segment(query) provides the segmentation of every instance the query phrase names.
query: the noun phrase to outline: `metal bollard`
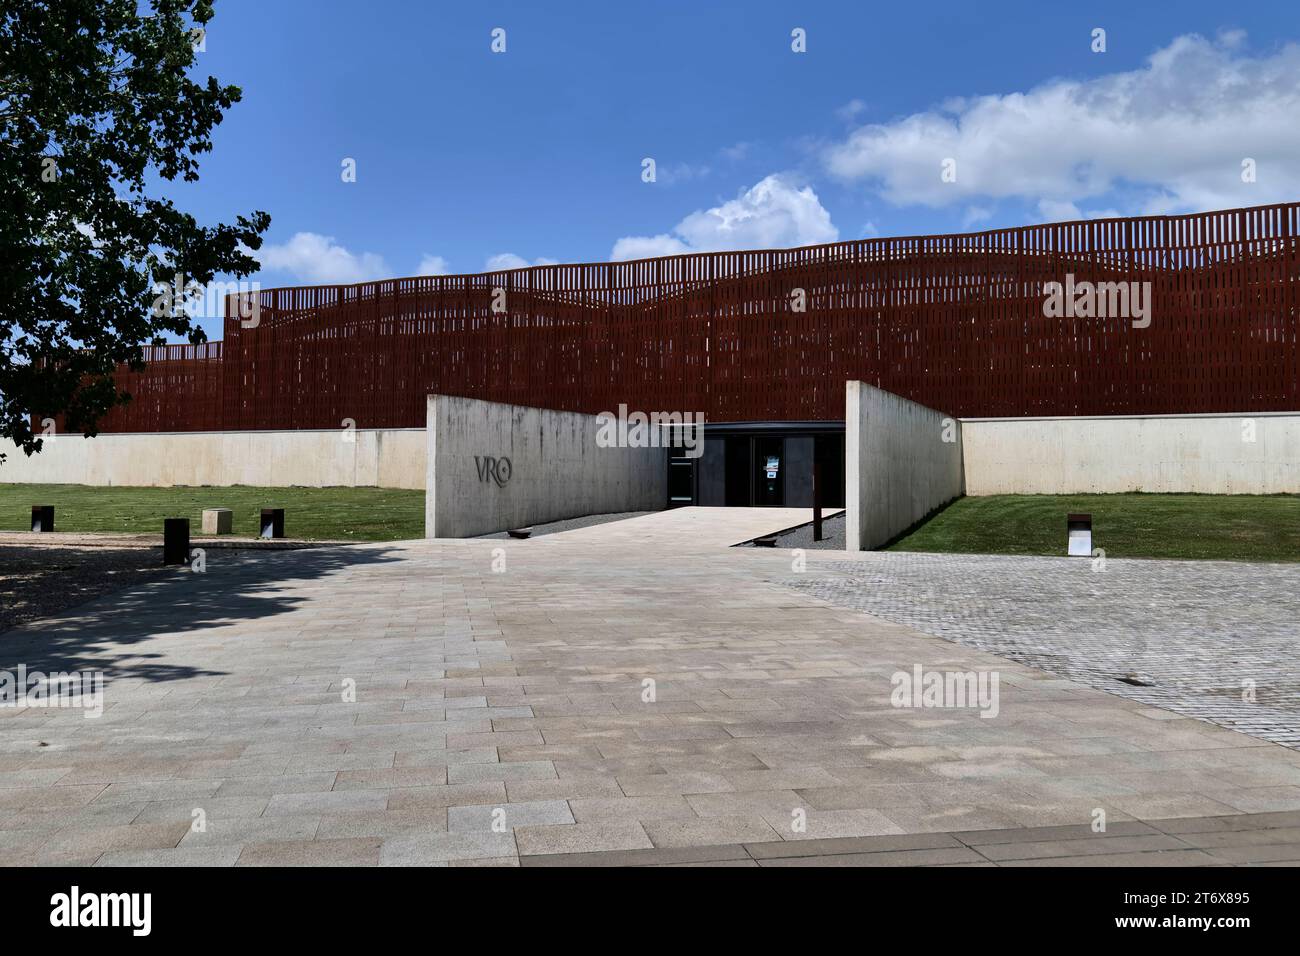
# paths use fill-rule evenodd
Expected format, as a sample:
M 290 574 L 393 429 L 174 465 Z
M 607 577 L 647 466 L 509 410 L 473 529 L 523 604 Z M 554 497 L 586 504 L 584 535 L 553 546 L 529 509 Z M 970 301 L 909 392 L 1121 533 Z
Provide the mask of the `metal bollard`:
M 822 493 L 820 468 L 820 463 L 815 462 L 813 468 L 813 537 L 814 543 L 823 540 Z
M 54 506 L 43 505 L 31 507 L 31 532 L 54 532 Z
M 188 564 L 190 555 L 190 537 L 189 518 L 166 518 L 164 524 L 163 562 L 166 565 L 179 564 Z
M 1092 515 L 1088 513 L 1068 513 L 1067 518 L 1067 555 L 1072 556 L 1092 556 Z
M 285 527 L 284 508 L 262 508 L 260 515 L 260 537 L 266 539 L 285 537 Z

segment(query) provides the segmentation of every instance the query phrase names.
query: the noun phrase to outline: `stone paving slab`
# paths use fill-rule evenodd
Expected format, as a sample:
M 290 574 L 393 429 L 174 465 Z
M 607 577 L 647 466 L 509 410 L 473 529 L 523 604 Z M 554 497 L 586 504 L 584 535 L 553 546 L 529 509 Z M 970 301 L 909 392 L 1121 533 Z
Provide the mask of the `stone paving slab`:
M 791 555 L 730 545 L 806 520 L 804 511 L 695 508 L 645 516 L 523 541 L 423 541 L 209 557 L 207 574 L 176 574 L 165 586 L 131 589 L 0 636 L 0 669 L 103 670 L 106 680 L 103 716 L 91 720 L 70 708 L 0 708 L 0 861 L 10 863 L 191 864 L 282 865 L 504 865 L 620 859 L 685 865 L 827 859 L 837 863 L 954 865 L 1074 860 L 1285 863 L 1300 807 L 1300 753 L 830 602 L 790 587 Z M 925 668 L 1000 673 L 1000 712 L 989 720 L 976 708 L 893 707 L 892 674 Z M 1256 817 L 1276 831 L 1263 842 L 1183 839 L 1167 818 L 1198 821 L 1186 834 L 1249 832 Z M 1148 843 L 1070 844 L 1102 810 L 1115 840 L 1161 838 Z M 822 553 L 807 566 L 818 574 L 850 558 Z M 953 836 L 971 830 L 1017 834 L 994 840 Z M 193 810 L 205 812 L 206 830 L 191 829 Z M 788 856 L 737 847 L 781 847 Z
M 1292 815 L 1260 814 L 1233 816 L 1233 830 L 1221 829 L 1223 818 L 1195 818 L 1114 824 L 1102 833 L 1086 827 L 1023 828 L 888 836 L 721 845 L 697 848 L 686 858 L 680 850 L 656 849 L 617 854 L 610 853 L 522 856 L 522 866 L 671 866 L 689 862 L 701 865 L 733 865 L 748 861 L 761 866 L 941 866 L 964 865 L 1005 866 L 1231 866 L 1265 864 L 1300 865 L 1300 827 L 1285 827 Z

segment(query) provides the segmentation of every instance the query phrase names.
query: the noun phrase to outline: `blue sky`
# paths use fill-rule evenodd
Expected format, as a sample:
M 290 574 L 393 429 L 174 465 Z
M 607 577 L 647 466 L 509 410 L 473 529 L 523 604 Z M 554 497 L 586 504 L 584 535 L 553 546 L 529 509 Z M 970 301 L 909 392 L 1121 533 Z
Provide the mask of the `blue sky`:
M 1300 3 L 1070 3 L 661 2 L 657 4 L 299 0 L 219 0 L 197 68 L 244 89 L 244 100 L 227 114 L 195 185 L 166 184 L 166 192 L 207 222 L 262 208 L 274 218 L 257 279 L 264 287 L 353 281 L 544 261 L 598 261 L 687 250 L 787 246 L 867 236 L 962 231 L 1097 215 L 1184 211 L 1300 198 Z M 794 28 L 806 29 L 807 53 L 791 51 Z M 506 52 L 491 52 L 491 30 L 506 30 Z M 656 182 L 642 181 L 642 161 L 655 159 Z M 356 160 L 356 182 L 340 177 L 345 158 Z M 1091 51 L 1096 27 L 1105 29 L 1105 53 Z M 955 159 L 956 182 L 943 181 L 941 165 Z M 1243 182 L 1241 162 L 1255 160 L 1254 182 Z

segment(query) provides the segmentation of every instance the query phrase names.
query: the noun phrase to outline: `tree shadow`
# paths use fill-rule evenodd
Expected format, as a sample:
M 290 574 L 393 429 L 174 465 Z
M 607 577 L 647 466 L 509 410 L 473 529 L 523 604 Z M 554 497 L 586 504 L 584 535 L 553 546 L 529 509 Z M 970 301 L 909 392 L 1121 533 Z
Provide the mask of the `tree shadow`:
M 208 550 L 205 573 L 195 573 L 187 567 L 164 568 L 158 575 L 50 616 L 0 634 L 0 671 L 16 672 L 21 663 L 29 672 L 68 673 L 79 671 L 104 671 L 106 681 L 127 678 L 155 682 L 224 675 L 228 672 L 165 661 L 167 654 L 135 647 L 159 635 L 187 633 L 266 619 L 291 612 L 310 600 L 310 593 L 289 593 L 293 583 L 319 580 L 348 569 L 400 560 L 392 547 L 346 545 L 293 550 Z M 28 584 L 32 586 L 58 587 L 56 573 Z M 162 548 L 146 549 L 156 561 Z M 60 559 L 52 556 L 50 563 L 61 571 Z

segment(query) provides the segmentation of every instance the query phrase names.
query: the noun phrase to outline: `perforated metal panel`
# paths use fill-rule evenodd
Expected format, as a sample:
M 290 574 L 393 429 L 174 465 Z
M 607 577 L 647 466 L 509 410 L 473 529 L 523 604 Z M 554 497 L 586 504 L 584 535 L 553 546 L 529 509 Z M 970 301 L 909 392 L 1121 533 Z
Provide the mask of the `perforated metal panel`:
M 861 380 L 959 417 L 1300 410 L 1297 388 L 1297 243 L 1300 203 L 1173 217 L 1143 217 L 1033 226 L 962 235 L 872 239 L 785 250 L 684 255 L 622 263 L 546 266 L 486 274 L 399 279 L 360 284 L 263 290 L 256 329 L 227 318 L 224 341 L 193 354 L 175 346 L 155 355 L 147 373 L 121 378 L 137 399 L 105 420 L 103 430 L 138 431 L 336 427 L 346 418 L 362 428 L 424 425 L 426 395 L 435 392 L 558 409 L 704 412 L 711 421 L 842 420 L 845 380 Z M 1151 282 L 1151 325 L 1137 329 L 1127 316 L 1052 318 L 1044 316 L 1044 283 L 1063 282 L 1068 272 L 1076 282 Z M 804 312 L 793 308 L 796 289 L 807 299 Z

